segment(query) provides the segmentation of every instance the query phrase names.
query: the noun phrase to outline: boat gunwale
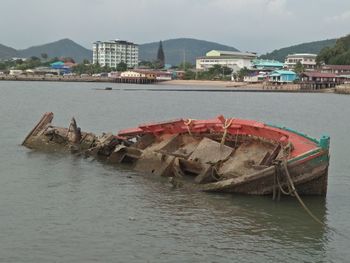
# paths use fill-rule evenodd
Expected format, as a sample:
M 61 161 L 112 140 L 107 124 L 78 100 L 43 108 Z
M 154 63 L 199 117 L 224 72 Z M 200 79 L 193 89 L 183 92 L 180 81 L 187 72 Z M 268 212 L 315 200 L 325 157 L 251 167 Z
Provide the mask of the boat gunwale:
M 238 118 L 226 119 L 222 116 L 219 116 L 214 119 L 201 120 L 187 119 L 176 119 L 168 121 L 154 122 L 140 125 L 136 128 L 127 129 L 119 131 L 117 136 L 126 137 L 132 137 L 145 134 L 153 134 L 157 137 L 163 134 L 183 134 L 187 133 L 194 134 L 199 134 L 207 132 L 220 132 L 224 133 L 226 129 L 228 135 L 236 136 L 239 135 L 254 136 L 287 146 L 290 142 L 292 146 L 291 154 L 293 158 L 308 151 L 321 147 L 321 140 L 318 140 L 305 134 L 292 129 L 275 125 L 267 124 L 253 120 L 239 119 Z

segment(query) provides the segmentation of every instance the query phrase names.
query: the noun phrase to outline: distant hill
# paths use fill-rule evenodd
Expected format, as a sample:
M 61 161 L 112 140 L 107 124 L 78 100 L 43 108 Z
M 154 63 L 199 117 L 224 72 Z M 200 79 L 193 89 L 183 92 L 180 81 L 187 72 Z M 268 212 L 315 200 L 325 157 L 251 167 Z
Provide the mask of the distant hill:
M 284 62 L 285 58 L 288 54 L 299 53 L 311 53 L 318 54 L 323 48 L 327 47 L 331 47 L 335 45 L 337 39 L 327 39 L 329 40 L 318 41 L 305 43 L 292 46 L 279 49 L 266 54 L 261 56 L 260 58 L 265 59 L 272 59 Z
M 77 62 L 81 62 L 85 59 L 92 60 L 92 50 L 87 49 L 80 45 L 69 39 L 63 39 L 54 42 L 42 45 L 35 46 L 22 50 L 18 51 L 20 57 L 28 57 L 35 56 L 40 57 L 42 53 L 48 54 L 49 58 L 58 57 L 72 57 Z
M 17 50 L 7 46 L 0 44 L 0 60 L 3 59 L 9 59 L 14 57 L 18 57 L 19 55 Z
M 22 50 L 17 50 L 0 44 L 0 59 L 6 59 L 14 57 L 28 57 L 35 56 L 40 57 L 42 53 L 46 53 L 50 58 L 57 57 L 73 57 L 77 62 L 81 62 L 85 59 L 92 60 L 92 51 L 84 47 L 69 39 L 63 39 L 58 41 L 42 45 L 35 46 Z M 186 61 L 194 64 L 196 57 L 202 56 L 209 51 L 214 49 L 219 50 L 238 51 L 236 48 L 213 42 L 188 38 L 177 38 L 163 41 L 163 47 L 165 55 L 165 61 L 167 64 L 176 65 L 182 63 L 185 57 Z M 327 40 L 305 43 L 276 50 L 261 56 L 261 58 L 268 59 L 274 59 L 283 62 L 286 56 L 293 53 L 314 53 L 318 54 L 324 47 L 332 47 L 335 45 L 336 39 Z M 148 43 L 139 45 L 139 59 L 142 60 L 152 61 L 156 59 L 159 42 Z
M 178 65 L 184 61 L 184 52 L 186 61 L 191 63 L 195 64 L 196 57 L 202 56 L 209 51 L 214 49 L 219 50 L 234 51 L 238 51 L 236 48 L 212 42 L 194 39 L 188 38 L 180 38 L 176 39 L 172 39 L 163 41 L 163 47 L 165 55 L 165 64 Z M 139 47 L 139 59 L 141 60 L 152 61 L 156 59 L 159 42 L 151 42 L 153 43 L 141 44 Z

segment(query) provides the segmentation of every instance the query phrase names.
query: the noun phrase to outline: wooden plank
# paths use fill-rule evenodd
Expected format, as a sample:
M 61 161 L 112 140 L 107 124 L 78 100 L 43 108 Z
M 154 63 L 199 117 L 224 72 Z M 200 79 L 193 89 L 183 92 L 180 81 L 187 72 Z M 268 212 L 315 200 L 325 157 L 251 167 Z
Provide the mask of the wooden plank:
M 38 133 L 40 131 L 46 126 L 50 123 L 52 122 L 54 115 L 52 112 L 46 112 L 42 117 L 37 124 L 30 132 L 25 138 L 23 142 L 22 143 L 23 146 L 31 136 L 36 136 Z

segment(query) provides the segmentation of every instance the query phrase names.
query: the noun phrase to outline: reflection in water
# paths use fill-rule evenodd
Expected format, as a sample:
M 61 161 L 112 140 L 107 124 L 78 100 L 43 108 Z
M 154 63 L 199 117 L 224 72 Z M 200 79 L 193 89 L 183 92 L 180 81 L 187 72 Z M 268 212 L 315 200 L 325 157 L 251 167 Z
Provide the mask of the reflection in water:
M 314 222 L 298 203 L 295 198 L 283 197 L 280 202 L 272 201 L 270 197 L 245 196 L 226 194 L 212 194 L 192 191 L 188 189 L 178 189 L 174 190 L 167 184 L 165 179 L 159 178 L 153 175 L 136 174 L 132 172 L 133 176 L 138 176 L 142 185 L 142 191 L 134 194 L 148 204 L 142 209 L 149 210 L 160 210 L 158 220 L 171 221 L 167 234 L 175 235 L 181 240 L 185 238 L 192 239 L 193 235 L 197 236 L 203 234 L 203 238 L 209 233 L 215 233 L 214 243 L 210 245 L 215 249 L 235 251 L 240 249 L 254 253 L 263 253 L 267 251 L 253 245 L 257 242 L 266 244 L 266 249 L 284 249 L 289 247 L 294 250 L 304 250 L 306 245 L 308 249 L 305 256 L 312 258 L 312 254 L 325 254 L 328 233 L 326 228 Z M 305 202 L 310 206 L 315 214 L 326 224 L 326 201 L 324 197 L 304 197 Z M 188 235 L 180 236 L 176 233 L 181 233 L 189 223 L 196 231 L 188 231 Z M 232 246 L 232 239 L 241 241 Z M 246 247 L 250 242 L 253 247 Z M 147 232 L 141 235 L 152 234 Z M 103 169 L 108 169 L 106 164 Z M 124 170 L 123 172 L 130 173 Z

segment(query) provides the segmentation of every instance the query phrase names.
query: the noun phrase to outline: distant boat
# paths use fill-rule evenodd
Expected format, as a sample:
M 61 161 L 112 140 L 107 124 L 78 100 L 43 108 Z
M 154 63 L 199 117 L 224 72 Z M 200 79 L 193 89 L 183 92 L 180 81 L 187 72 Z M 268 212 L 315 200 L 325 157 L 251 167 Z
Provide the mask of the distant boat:
M 203 120 L 179 119 L 170 121 L 144 124 L 135 128 L 123 130 L 116 135 L 109 133 L 99 137 L 91 133 L 81 132 L 73 118 L 69 128 L 61 128 L 52 126 L 53 113 L 46 113 L 26 138 L 22 144 L 29 148 L 47 150 L 57 149 L 82 153 L 110 163 L 122 163 L 129 164 L 130 168 L 143 173 L 169 177 L 169 182 L 175 185 L 186 185 L 195 190 L 214 192 L 225 192 L 255 195 L 275 195 L 282 192 L 292 194 L 294 190 L 301 195 L 325 195 L 327 191 L 327 184 L 329 160 L 329 146 L 330 138 L 324 135 L 319 141 L 294 130 L 250 120 L 236 119 L 227 119 L 222 116 L 213 119 Z

